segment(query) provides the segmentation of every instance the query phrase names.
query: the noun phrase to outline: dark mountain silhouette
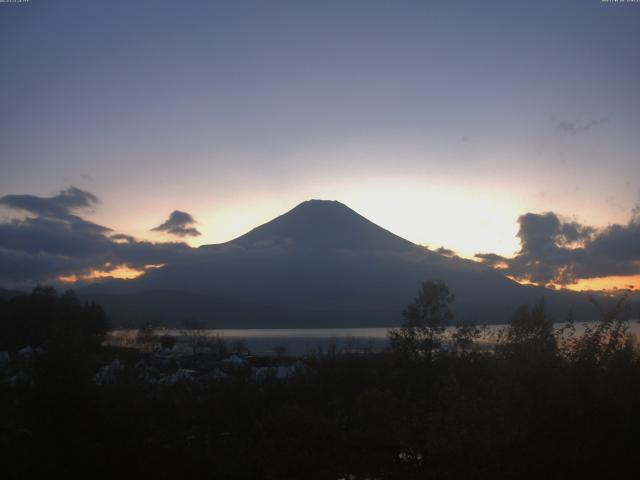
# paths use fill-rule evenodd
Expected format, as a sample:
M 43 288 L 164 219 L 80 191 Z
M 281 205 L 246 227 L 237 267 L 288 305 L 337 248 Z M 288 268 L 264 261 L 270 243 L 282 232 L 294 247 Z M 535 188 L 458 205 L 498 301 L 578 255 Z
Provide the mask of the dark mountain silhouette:
M 415 248 L 414 244 L 376 225 L 340 202 L 334 201 L 311 200 L 302 203 L 290 211 L 234 240 L 229 243 L 247 248 L 262 247 L 275 244 L 293 244 L 319 250 L 376 250 L 392 252 L 400 252 Z M 212 246 L 203 246 L 203 250 Z
M 301 204 L 285 214 L 227 243 L 200 247 L 187 259 L 150 272 L 135 280 L 107 282 L 88 286 L 81 290 L 82 296 L 101 302 L 117 323 L 118 319 L 138 320 L 149 316 L 174 325 L 186 318 L 195 319 L 215 327 L 248 327 L 391 326 L 400 323 L 402 309 L 411 302 L 421 282 L 430 279 L 444 280 L 456 295 L 454 310 L 459 320 L 471 320 L 481 323 L 503 323 L 520 303 L 533 303 L 544 296 L 550 311 L 561 317 L 573 307 L 576 314 L 591 315 L 587 302 L 580 295 L 517 284 L 496 271 L 475 262 L 455 257 L 451 258 L 414 244 L 376 225 L 339 202 L 312 200 Z

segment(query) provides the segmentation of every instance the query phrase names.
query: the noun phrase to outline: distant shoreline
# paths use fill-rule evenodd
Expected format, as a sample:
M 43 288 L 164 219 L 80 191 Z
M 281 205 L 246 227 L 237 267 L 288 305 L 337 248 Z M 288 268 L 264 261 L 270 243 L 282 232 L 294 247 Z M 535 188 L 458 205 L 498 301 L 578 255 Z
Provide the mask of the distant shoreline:
M 241 329 L 155 329 L 154 333 L 157 337 L 168 336 L 176 338 L 176 351 L 185 351 L 189 349 L 189 345 L 195 335 L 206 341 L 218 338 L 228 343 L 242 341 L 252 353 L 263 355 L 272 355 L 278 349 L 283 349 L 290 354 L 303 355 L 320 350 L 335 349 L 345 351 L 363 351 L 376 352 L 385 350 L 388 345 L 388 332 L 394 328 L 378 327 L 363 328 L 344 327 L 342 328 L 301 328 L 297 329 L 285 328 Z M 108 332 L 104 345 L 108 346 L 137 348 L 138 329 L 116 329 Z M 483 344 L 495 344 L 495 335 L 508 324 L 486 325 L 485 335 L 478 340 Z M 581 335 L 586 327 L 597 322 L 574 322 L 576 335 Z M 635 319 L 629 321 L 629 331 L 640 337 L 640 323 Z M 561 329 L 566 324 L 556 323 L 557 330 Z M 448 332 L 453 332 L 456 327 L 447 327 Z

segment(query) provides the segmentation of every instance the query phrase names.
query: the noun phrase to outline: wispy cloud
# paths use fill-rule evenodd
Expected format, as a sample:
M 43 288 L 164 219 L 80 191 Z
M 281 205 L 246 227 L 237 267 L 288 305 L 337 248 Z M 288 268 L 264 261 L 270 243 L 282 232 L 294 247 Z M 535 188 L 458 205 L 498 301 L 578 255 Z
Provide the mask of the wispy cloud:
M 565 134 L 574 135 L 587 132 L 598 126 L 605 124 L 608 120 L 604 118 L 600 118 L 598 119 L 591 119 L 583 123 L 566 121 L 561 121 L 556 124 L 556 131 L 560 133 Z

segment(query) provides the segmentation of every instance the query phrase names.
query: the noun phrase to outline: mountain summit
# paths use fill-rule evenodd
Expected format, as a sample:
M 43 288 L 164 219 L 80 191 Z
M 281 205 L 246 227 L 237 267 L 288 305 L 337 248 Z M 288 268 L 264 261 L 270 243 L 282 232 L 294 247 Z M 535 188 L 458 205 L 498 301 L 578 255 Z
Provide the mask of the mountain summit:
M 289 244 L 317 250 L 368 250 L 398 252 L 413 249 L 416 245 L 375 224 L 340 202 L 325 200 L 309 200 L 300 204 L 288 212 L 267 223 L 255 228 L 246 234 L 231 241 L 230 243 L 248 248 L 281 244 Z
M 134 280 L 98 284 L 88 288 L 86 298 L 97 300 L 105 305 L 109 314 L 135 322 L 147 317 L 162 319 L 163 323 L 176 325 L 185 318 L 196 319 L 210 326 L 232 328 L 393 326 L 398 324 L 403 309 L 411 301 L 421 282 L 427 280 L 444 280 L 456 295 L 454 310 L 458 318 L 490 323 L 505 322 L 518 304 L 535 302 L 544 294 L 549 307 L 565 306 L 575 298 L 538 288 L 521 286 L 503 276 L 500 272 L 469 260 L 447 257 L 414 244 L 376 225 L 338 201 L 311 200 L 227 243 L 200 247 L 190 255 L 153 270 Z

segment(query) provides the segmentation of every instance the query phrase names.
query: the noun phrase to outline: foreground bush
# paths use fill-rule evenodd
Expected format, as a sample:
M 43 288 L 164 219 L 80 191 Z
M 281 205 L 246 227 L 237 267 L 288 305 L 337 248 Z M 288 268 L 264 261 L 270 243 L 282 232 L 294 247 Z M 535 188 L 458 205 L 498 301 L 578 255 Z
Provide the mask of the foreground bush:
M 495 350 L 474 349 L 476 334 L 465 324 L 455 342 L 456 348 L 434 348 L 444 344 L 439 319 L 424 336 L 407 334 L 406 339 L 424 338 L 426 342 L 400 342 L 400 348 L 382 353 L 356 354 L 331 352 L 304 358 L 305 368 L 284 380 L 269 376 L 258 382 L 242 367 L 222 378 L 201 382 L 184 381 L 169 385 L 143 383 L 135 374 L 140 354 L 122 357 L 122 380 L 99 388 L 89 377 L 76 384 L 36 380 L 33 385 L 11 386 L 6 382 L 0 385 L 0 449 L 4 453 L 3 478 L 28 478 L 53 472 L 96 477 L 263 479 L 322 479 L 613 478 L 634 468 L 640 428 L 640 364 L 637 347 L 628 333 L 620 306 L 603 313 L 603 320 L 580 337 L 571 335 L 571 324 L 557 333 L 541 305 L 518 309 L 509 328 L 497 336 Z

